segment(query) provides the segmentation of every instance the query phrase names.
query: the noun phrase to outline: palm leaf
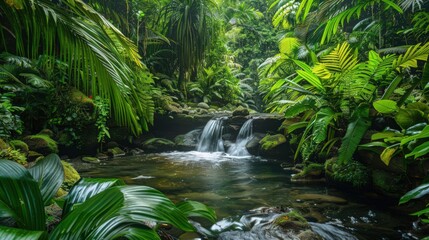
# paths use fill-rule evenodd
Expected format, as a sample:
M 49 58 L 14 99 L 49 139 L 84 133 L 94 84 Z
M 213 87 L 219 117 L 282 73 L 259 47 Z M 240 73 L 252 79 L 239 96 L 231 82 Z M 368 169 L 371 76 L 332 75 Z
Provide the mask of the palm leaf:
M 32 240 L 47 239 L 47 232 L 43 231 L 33 231 L 22 229 L 13 228 L 2 226 L 0 224 L 0 239 L 5 240 L 17 240 L 15 239 L 24 240 Z
M 294 117 L 302 113 L 310 110 L 314 110 L 316 105 L 316 101 L 314 98 L 310 97 L 307 97 L 303 99 L 290 105 L 285 111 L 284 113 L 286 118 Z
M 9 217 L 15 220 L 18 226 L 18 227 L 29 230 L 45 230 L 45 216 L 43 200 L 38 184 L 27 170 L 22 166 L 14 162 L 6 160 L 0 160 L 0 216 Z
M 417 62 L 418 60 L 425 61 L 427 60 L 429 52 L 429 43 L 422 45 L 420 43 L 413 46 L 409 47 L 407 51 L 403 54 L 398 56 L 396 60 L 394 61 L 393 62 L 393 69 L 397 69 L 400 70 L 400 68 L 416 68 L 418 67 Z
M 159 222 L 171 224 L 176 227 L 184 231 L 195 231 L 194 227 L 189 223 L 183 212 L 176 207 L 172 202 L 161 193 L 155 189 L 144 186 L 116 186 L 111 187 L 87 200 L 78 207 L 69 213 L 53 231 L 49 237 L 53 239 L 88 239 L 89 236 L 108 236 L 110 231 L 115 231 L 125 224 L 132 224 L 136 225 L 148 222 Z
M 339 150 L 339 157 L 338 159 L 340 164 L 346 164 L 350 161 L 362 138 L 365 134 L 368 128 L 370 127 L 371 123 L 369 119 L 369 107 L 365 105 L 360 106 L 353 112 L 352 117 L 347 129 L 345 136 L 343 137 L 341 146 Z
M 58 190 L 61 186 L 64 180 L 64 170 L 60 159 L 57 154 L 50 154 L 39 161 L 32 167 L 28 170 L 33 177 L 38 182 L 43 199 L 45 205 L 49 205 L 51 199 L 56 194 Z
M 66 216 L 73 208 L 74 204 L 79 204 L 84 202 L 88 199 L 105 190 L 111 187 L 116 186 L 120 186 L 126 184 L 122 180 L 118 179 L 111 179 L 105 178 L 101 179 L 97 178 L 82 178 L 71 188 L 69 193 L 66 198 L 63 209 L 63 216 Z
M 176 204 L 176 207 L 182 211 L 187 217 L 202 217 L 214 223 L 216 222 L 216 214 L 214 210 L 201 203 L 200 202 L 187 200 L 188 201 L 183 201 Z

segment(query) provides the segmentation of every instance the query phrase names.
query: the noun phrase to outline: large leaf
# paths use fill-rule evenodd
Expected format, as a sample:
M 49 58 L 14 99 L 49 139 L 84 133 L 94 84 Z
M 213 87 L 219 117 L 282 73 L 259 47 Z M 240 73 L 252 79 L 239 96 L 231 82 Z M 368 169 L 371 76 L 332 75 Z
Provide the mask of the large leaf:
M 405 155 L 406 158 L 413 156 L 416 158 L 426 155 L 428 152 L 429 154 L 429 141 L 428 141 L 414 148 L 412 152 L 408 154 Z
M 343 137 L 341 146 L 339 150 L 339 163 L 342 164 L 348 163 L 350 161 L 362 138 L 365 134 L 368 128 L 370 127 L 371 123 L 369 119 L 369 107 L 365 105 L 361 105 L 352 113 L 351 121 L 348 126 L 345 136 Z
M 92 178 L 82 178 L 71 188 L 69 193 L 66 198 L 63 209 L 63 216 L 65 216 L 73 209 L 73 205 L 81 203 L 101 192 L 113 186 L 118 186 L 125 185 L 123 181 L 119 179 L 110 179 L 104 178 L 106 179 Z
M 5 240 L 18 240 L 16 239 L 23 240 L 33 240 L 46 239 L 47 237 L 47 232 L 43 231 L 33 231 L 22 229 L 13 228 L 2 226 L 0 224 L 0 239 Z
M 206 206 L 206 205 L 196 201 L 192 201 L 188 200 L 189 201 L 183 201 L 177 204 L 176 203 L 177 208 L 181 210 L 187 217 L 202 217 L 209 220 L 213 223 L 216 222 L 216 214 L 214 210 Z
M 45 230 L 45 216 L 43 200 L 38 184 L 24 167 L 14 162 L 7 160 L 0 160 L 0 216 L 13 218 L 17 222 L 18 227 L 29 230 Z
M 401 198 L 399 202 L 399 204 L 403 204 L 413 199 L 416 199 L 421 197 L 429 193 L 429 183 L 427 183 L 419 186 L 408 192 L 403 196 Z
M 406 129 L 416 124 L 421 123 L 426 121 L 426 117 L 425 117 L 423 112 L 419 110 L 413 109 L 403 109 L 401 108 L 395 116 L 395 120 L 399 126 L 403 129 Z
M 327 107 L 323 108 L 317 112 L 315 118 L 313 128 L 313 141 L 318 144 L 326 140 L 327 136 L 328 127 L 331 123 L 335 115 L 335 113 L 331 108 Z
M 87 200 L 68 214 L 53 231 L 50 236 L 53 239 L 88 239 L 89 236 L 97 235 L 98 236 L 108 236 L 110 231 L 115 231 L 123 225 L 129 224 L 135 226 L 142 223 L 149 222 L 159 222 L 168 223 L 184 231 L 195 231 L 194 227 L 189 223 L 184 213 L 173 204 L 167 197 L 157 190 L 146 186 L 116 186 L 111 187 Z
M 57 193 L 58 190 L 61 186 L 64 180 L 64 171 L 59 156 L 56 154 L 51 154 L 36 163 L 33 167 L 28 170 L 33 177 L 38 182 L 43 199 L 45 205 L 48 205 L 53 196 Z
M 401 140 L 401 146 L 406 144 L 411 141 L 418 139 L 429 138 L 429 126 L 425 126 L 421 132 L 415 135 L 410 136 Z
M 379 112 L 384 114 L 393 113 L 397 111 L 398 109 L 397 103 L 395 101 L 389 100 L 379 100 L 374 102 L 373 103 L 373 107 Z

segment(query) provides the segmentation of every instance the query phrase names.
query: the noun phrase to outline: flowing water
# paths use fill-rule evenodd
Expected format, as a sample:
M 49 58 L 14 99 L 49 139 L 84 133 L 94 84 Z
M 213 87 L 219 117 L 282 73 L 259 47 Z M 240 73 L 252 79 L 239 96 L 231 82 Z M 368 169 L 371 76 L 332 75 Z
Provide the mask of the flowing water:
M 416 239 L 406 233 L 411 227 L 412 221 L 408 218 L 394 214 L 390 209 L 359 201 L 359 196 L 350 195 L 331 188 L 322 183 L 312 184 L 294 183 L 290 181 L 291 173 L 281 168 L 281 162 L 254 157 L 236 157 L 220 152 L 213 153 L 192 151 L 190 152 L 177 152 L 153 154 L 147 154 L 140 156 L 124 157 L 106 161 L 98 165 L 83 163 L 75 166 L 83 177 L 116 177 L 124 179 L 128 184 L 146 185 L 158 189 L 175 202 L 185 199 L 190 199 L 202 202 L 215 209 L 218 216 L 219 222 L 210 228 L 216 232 L 222 232 L 232 228 L 236 229 L 243 225 L 242 219 L 249 215 L 249 210 L 256 208 L 273 206 L 296 209 L 302 213 L 311 221 L 312 228 L 326 239 Z M 349 202 L 343 205 L 322 203 L 318 204 L 301 200 L 300 195 L 309 194 L 324 194 L 341 197 Z M 267 217 L 260 217 L 261 222 Z
M 245 146 L 248 141 L 252 138 L 253 134 L 253 119 L 249 119 L 244 123 L 239 132 L 235 143 L 228 149 L 228 154 L 232 156 L 250 156 L 250 155 Z
M 200 139 L 197 149 L 197 151 L 204 152 L 224 152 L 224 146 L 222 138 L 223 122 L 224 118 L 217 118 L 209 121 L 204 128 L 202 133 Z

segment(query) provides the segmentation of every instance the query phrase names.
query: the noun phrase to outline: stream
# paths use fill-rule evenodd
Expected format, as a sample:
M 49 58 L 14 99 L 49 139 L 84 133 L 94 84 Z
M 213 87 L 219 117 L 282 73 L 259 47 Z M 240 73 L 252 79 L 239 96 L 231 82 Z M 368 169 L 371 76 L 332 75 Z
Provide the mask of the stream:
M 389 207 L 382 208 L 383 202 L 378 204 L 365 202 L 363 197 L 342 192 L 327 186 L 323 183 L 293 183 L 290 179 L 292 173 L 282 168 L 280 161 L 266 159 L 250 156 L 238 157 L 220 152 L 213 153 L 193 151 L 189 152 L 175 152 L 148 154 L 111 159 L 98 164 L 79 163 L 75 165 L 82 177 L 114 177 L 121 178 L 128 184 L 152 186 L 165 194 L 174 202 L 189 199 L 199 201 L 211 207 L 217 212 L 218 222 L 209 228 L 216 233 L 224 232 L 230 230 L 243 229 L 243 220 L 252 216 L 249 210 L 264 207 L 293 208 L 302 213 L 309 221 L 313 230 L 321 235 L 325 239 L 383 239 L 419 239 L 409 234 L 413 219 L 403 215 L 397 215 Z M 318 194 L 335 196 L 347 201 L 338 203 L 327 201 L 321 201 L 301 200 L 308 194 Z M 259 218 L 260 223 L 272 216 L 268 214 Z M 235 239 L 259 239 L 255 237 L 242 237 Z

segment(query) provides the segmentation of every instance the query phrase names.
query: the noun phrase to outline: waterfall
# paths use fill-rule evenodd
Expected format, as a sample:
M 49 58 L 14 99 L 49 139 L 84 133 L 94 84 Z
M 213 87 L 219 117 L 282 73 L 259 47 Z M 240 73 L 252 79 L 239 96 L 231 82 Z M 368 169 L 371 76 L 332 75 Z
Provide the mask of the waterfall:
M 219 119 L 213 119 L 208 122 L 205 126 L 202 133 L 198 144 L 197 151 L 204 152 L 224 152 L 224 147 L 222 137 L 223 123 L 223 119 L 221 118 L 217 118 Z
M 236 143 L 232 145 L 231 146 L 228 151 L 228 155 L 229 154 L 233 156 L 248 156 L 250 155 L 246 148 L 246 143 L 251 139 L 253 132 L 253 119 L 248 119 L 243 125 L 240 130 L 236 140 Z

